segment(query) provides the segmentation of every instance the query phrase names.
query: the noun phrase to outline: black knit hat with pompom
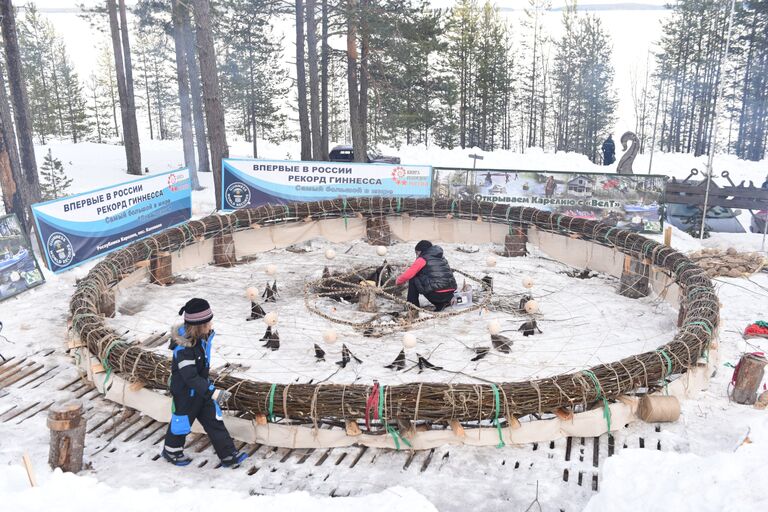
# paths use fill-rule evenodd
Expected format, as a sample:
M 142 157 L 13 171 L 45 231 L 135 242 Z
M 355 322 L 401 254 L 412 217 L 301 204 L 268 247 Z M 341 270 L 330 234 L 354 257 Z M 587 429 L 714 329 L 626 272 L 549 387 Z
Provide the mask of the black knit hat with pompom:
M 213 318 L 213 313 L 208 302 L 206 300 L 198 298 L 192 298 L 179 311 L 179 315 L 184 315 L 184 323 L 191 325 L 202 325 L 210 322 Z

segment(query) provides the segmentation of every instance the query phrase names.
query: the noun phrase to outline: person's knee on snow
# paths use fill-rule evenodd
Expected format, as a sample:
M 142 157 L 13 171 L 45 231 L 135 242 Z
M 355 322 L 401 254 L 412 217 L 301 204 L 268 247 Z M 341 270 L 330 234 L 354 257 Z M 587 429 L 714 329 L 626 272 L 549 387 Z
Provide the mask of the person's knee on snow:
M 232 395 L 227 390 L 216 389 L 209 379 L 212 345 L 215 334 L 212 327 L 213 312 L 205 299 L 193 298 L 179 311 L 179 315 L 183 315 L 183 322 L 172 327 L 170 347 L 172 351 L 171 377 L 169 385 L 172 397 L 172 416 L 166 436 L 162 456 L 171 463 L 178 465 L 188 465 L 192 460 L 183 453 L 184 443 L 193 423 L 196 419 L 206 432 L 223 465 L 231 465 L 242 461 L 246 456 L 237 452 L 234 443 L 223 422 L 221 407 Z
M 433 244 L 427 240 L 422 240 L 416 244 L 415 250 L 417 257 L 413 264 L 395 280 L 397 285 L 408 283 L 408 292 L 407 299 L 409 303 L 419 306 L 419 295 L 424 295 L 435 307 L 435 311 L 441 311 L 449 306 L 457 285 L 453 272 L 444 256 L 442 248 Z

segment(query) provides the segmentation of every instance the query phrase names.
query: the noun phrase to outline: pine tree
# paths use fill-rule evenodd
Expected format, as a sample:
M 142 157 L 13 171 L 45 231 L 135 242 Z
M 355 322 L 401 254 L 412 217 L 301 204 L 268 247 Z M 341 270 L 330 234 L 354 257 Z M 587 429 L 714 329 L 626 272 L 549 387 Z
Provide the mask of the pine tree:
M 61 161 L 57 158 L 53 157 L 51 149 L 49 149 L 45 156 L 42 164 L 40 168 L 40 185 L 42 200 L 50 200 L 59 198 L 65 196 L 73 180 L 67 176 Z
M 596 162 L 600 144 L 611 127 L 617 102 L 613 82 L 614 73 L 611 61 L 611 46 L 609 38 L 600 18 L 591 14 L 579 16 L 574 9 L 567 9 L 563 14 L 564 34 L 557 44 L 553 74 L 553 83 L 555 102 L 555 146 L 557 150 L 580 152 Z
M 664 25 L 662 38 L 659 44 L 662 50 L 657 57 L 658 81 L 663 85 L 661 109 L 660 149 L 672 152 L 693 152 L 696 156 L 708 153 L 712 148 L 715 113 L 720 94 L 721 78 L 720 60 L 724 49 L 730 0 L 681 0 L 675 4 L 672 16 Z

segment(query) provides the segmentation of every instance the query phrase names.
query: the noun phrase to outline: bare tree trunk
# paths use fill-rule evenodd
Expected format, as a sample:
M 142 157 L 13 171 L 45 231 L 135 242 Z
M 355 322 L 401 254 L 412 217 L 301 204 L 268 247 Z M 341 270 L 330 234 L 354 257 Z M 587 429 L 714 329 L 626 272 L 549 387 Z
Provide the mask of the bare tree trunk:
M 216 64 L 216 58 L 211 25 L 209 0 L 194 0 L 195 20 L 202 82 L 203 96 L 211 155 L 211 168 L 214 179 L 217 209 L 221 209 L 222 179 L 221 170 L 222 159 L 228 157 L 228 149 L 226 137 L 224 112 L 222 106 Z
M 11 110 L 6 93 L 6 86 L 2 64 L 0 59 L 0 187 L 2 191 L 2 199 L 7 213 L 15 213 L 25 232 L 29 233 L 33 224 L 24 188 L 25 184 L 21 168 L 16 141 Z
M 129 54 L 127 26 L 125 23 L 124 0 L 120 0 L 120 16 L 125 26 L 121 27 L 118 21 L 118 10 L 115 0 L 107 0 L 107 5 L 113 49 L 115 60 L 115 66 L 123 129 L 124 146 L 126 151 L 127 173 L 135 175 L 142 175 L 141 162 L 133 89 L 131 64 Z
M 362 127 L 360 124 L 360 96 L 358 88 L 358 63 L 357 40 L 357 32 L 358 14 L 355 0 L 347 0 L 348 10 L 347 35 L 347 75 L 350 116 L 350 128 L 353 145 L 354 161 L 359 162 L 366 162 L 366 155 L 365 140 Z
M 200 189 L 196 167 L 191 107 L 183 31 L 181 23 L 180 9 L 184 9 L 180 5 L 180 0 L 173 0 L 173 34 L 175 51 L 181 123 L 181 127 L 185 165 L 189 170 L 192 187 L 195 191 Z
M 363 154 L 359 156 L 361 162 L 367 162 L 368 136 L 368 98 L 369 76 L 368 70 L 369 52 L 369 37 L 370 31 L 367 21 L 369 0 L 360 0 L 361 11 L 360 12 L 361 17 L 360 22 L 361 31 L 360 76 L 359 125 L 362 131 L 361 137 L 362 143 L 360 151 Z M 355 149 L 356 159 L 359 150 Z
M 302 0 L 296 0 L 295 5 L 296 39 L 296 57 L 297 79 L 298 110 L 299 116 L 301 151 L 301 160 L 312 160 L 312 144 L 310 131 L 308 110 L 307 103 L 306 78 L 304 56 L 304 9 Z
M 322 158 L 322 153 L 319 96 L 319 71 L 318 66 L 317 41 L 316 0 L 306 0 L 307 41 L 308 51 L 309 78 L 310 100 L 310 111 L 312 146 L 312 155 L 313 159 L 318 160 Z
M 29 116 L 28 97 L 20 60 L 20 53 L 17 36 L 14 11 L 11 0 L 0 0 L 0 16 L 2 16 L 2 31 L 8 68 L 8 79 L 18 137 L 20 153 L 20 175 L 21 179 L 16 182 L 16 186 L 21 192 L 21 197 L 25 210 L 24 215 L 20 216 L 19 220 L 24 223 L 27 233 L 31 228 L 31 222 L 27 222 L 29 218 L 28 206 L 40 200 L 40 190 L 35 155 L 31 122 Z M 10 147 L 15 151 L 15 143 L 11 143 Z M 7 137 L 5 144 L 10 144 Z M 5 130 L 10 129 L 7 124 Z
M 322 78 L 321 83 L 321 150 L 320 159 L 327 161 L 329 158 L 329 96 L 329 51 L 328 38 L 329 34 L 328 5 L 328 0 L 322 0 L 322 32 L 321 55 Z
M 154 135 L 151 104 L 151 96 L 147 72 L 148 68 L 146 57 L 146 52 L 142 52 L 141 57 L 143 66 L 143 70 L 146 101 L 147 113 L 147 118 L 149 123 L 150 139 L 154 141 Z
M 197 147 L 198 163 L 197 167 L 199 172 L 210 172 L 210 164 L 208 154 L 205 126 L 206 123 L 202 101 L 202 92 L 199 67 L 196 57 L 196 39 L 191 24 L 189 12 L 189 4 L 187 3 L 180 12 L 185 44 L 185 49 L 192 102 L 192 109 L 194 125 L 195 139 Z

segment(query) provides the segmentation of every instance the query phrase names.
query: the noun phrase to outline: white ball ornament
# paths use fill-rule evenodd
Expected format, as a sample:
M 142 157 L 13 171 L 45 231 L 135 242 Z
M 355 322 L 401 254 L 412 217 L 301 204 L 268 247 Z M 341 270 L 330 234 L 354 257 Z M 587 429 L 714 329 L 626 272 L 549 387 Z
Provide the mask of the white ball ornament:
M 323 332 L 323 339 L 326 344 L 333 344 L 337 341 L 338 337 L 337 332 L 333 329 L 328 329 Z
M 274 326 L 277 324 L 278 320 L 278 313 L 273 311 L 266 314 L 263 319 L 266 325 L 270 326 Z
M 493 256 L 488 256 L 486 260 L 486 265 L 489 267 L 495 267 L 497 263 L 497 259 Z
M 248 287 L 246 290 L 246 294 L 249 300 L 254 301 L 256 301 L 259 296 L 259 292 L 256 288 L 252 287 Z
M 526 302 L 524 307 L 527 314 L 534 314 L 538 312 L 539 311 L 539 307 L 537 301 L 532 299 Z
M 501 325 L 499 321 L 497 320 L 491 320 L 488 324 L 488 329 L 490 334 L 492 335 L 496 335 L 500 334 L 501 330 Z
M 405 333 L 403 337 L 402 343 L 405 348 L 414 348 L 417 344 L 417 339 L 415 335 L 411 333 Z
M 386 255 L 388 251 L 387 247 L 383 246 L 378 246 L 376 249 L 376 251 L 377 255 L 382 257 Z
M 333 260 L 336 256 L 336 251 L 332 249 L 327 249 L 325 252 L 325 258 L 329 260 Z
M 274 264 L 269 264 L 268 266 L 267 264 L 266 270 L 267 274 L 272 275 L 276 274 L 277 272 L 277 266 Z
M 20 272 L 14 271 L 10 273 L 10 278 L 12 282 L 16 282 L 20 280 L 21 277 L 19 273 Z
M 533 279 L 529 276 L 524 276 L 522 280 L 522 284 L 524 288 L 529 289 L 533 287 L 534 283 Z

